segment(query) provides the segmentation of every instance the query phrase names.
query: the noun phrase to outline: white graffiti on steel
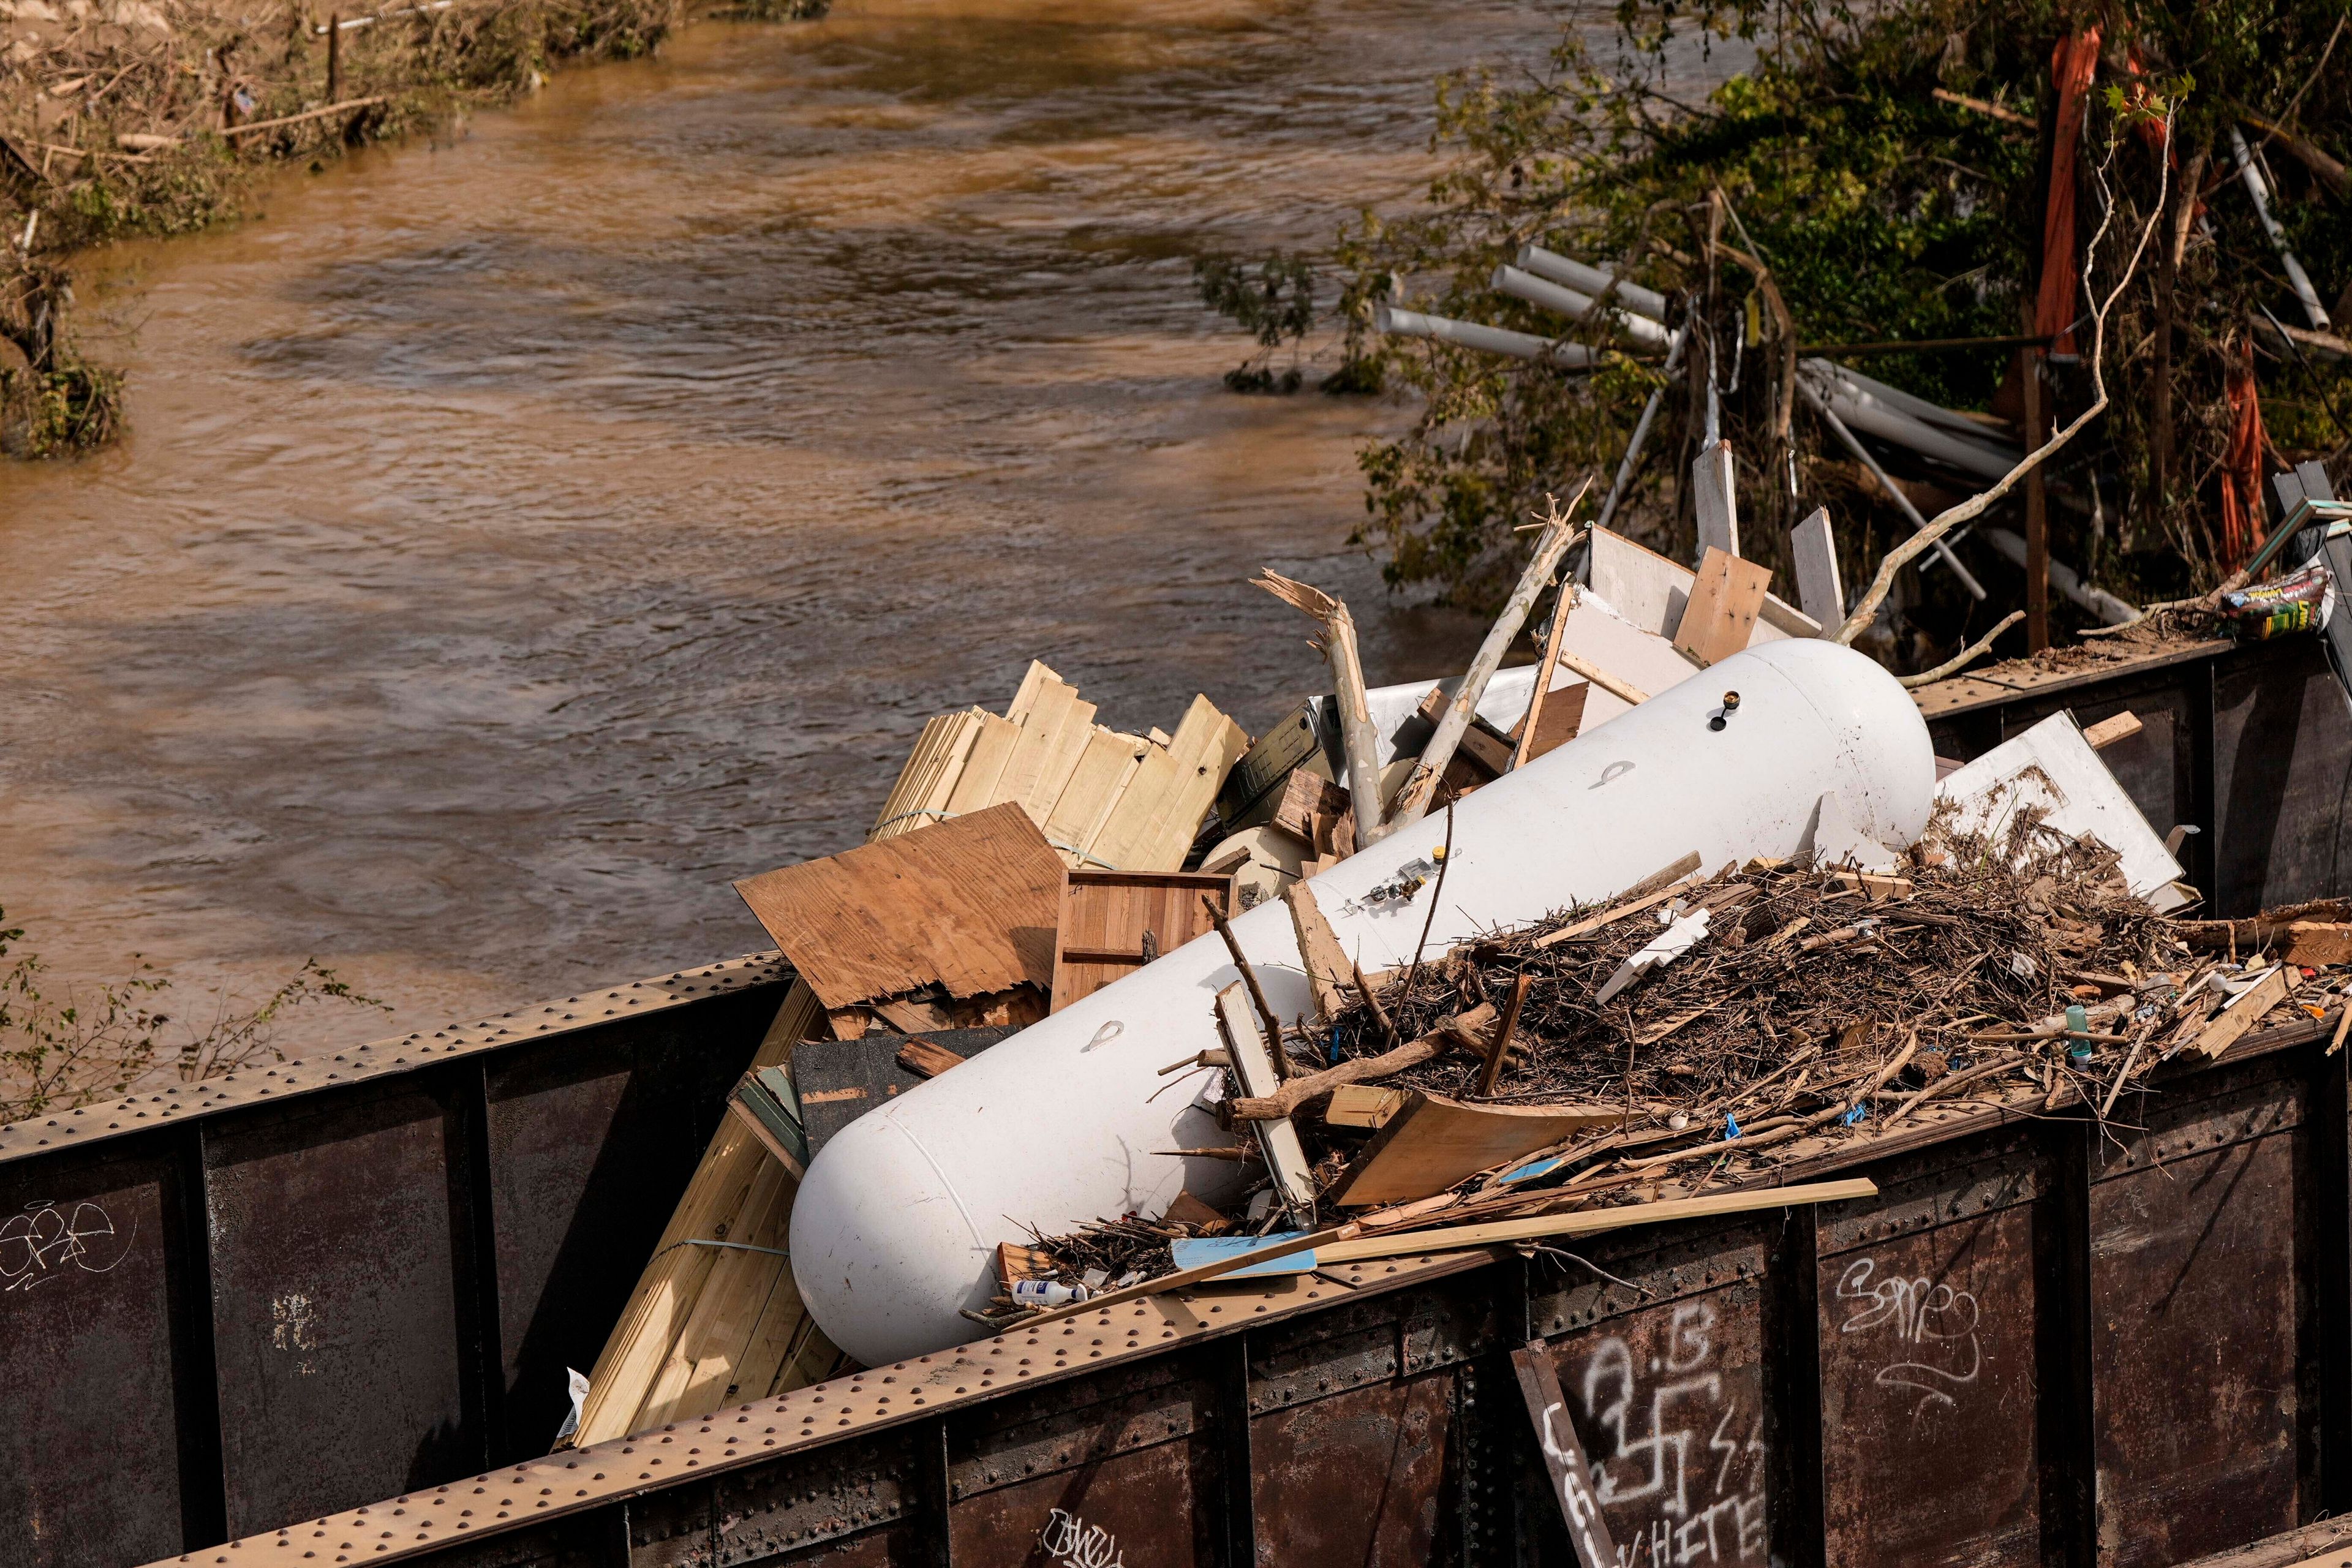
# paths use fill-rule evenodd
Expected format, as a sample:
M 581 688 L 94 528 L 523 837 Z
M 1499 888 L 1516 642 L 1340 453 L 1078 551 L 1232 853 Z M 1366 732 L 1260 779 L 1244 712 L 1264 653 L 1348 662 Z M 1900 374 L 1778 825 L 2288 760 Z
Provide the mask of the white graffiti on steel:
M 136 1237 L 135 1220 L 129 1234 L 119 1234 L 111 1217 L 99 1203 L 77 1202 L 69 1216 L 49 1200 L 29 1203 L 24 1211 L 0 1224 L 0 1292 L 26 1290 L 66 1276 L 70 1270 L 104 1275 L 121 1263 Z
M 1051 1510 L 1047 1523 L 1040 1532 L 1040 1543 L 1049 1559 L 1061 1568 L 1123 1568 L 1123 1558 L 1115 1537 L 1100 1527 L 1087 1525 L 1083 1520 L 1057 1508 Z
M 1899 1358 L 1879 1367 L 1873 1380 L 1883 1387 L 1909 1389 L 1918 1395 L 1912 1413 L 1916 1422 L 1930 1406 L 1956 1407 L 1955 1393 L 1976 1383 L 1984 1361 L 1978 1331 L 1980 1311 L 1975 1295 L 1925 1278 L 1875 1278 L 1874 1261 L 1860 1258 L 1848 1266 L 1835 1289 L 1837 1300 L 1864 1302 L 1841 1326 L 1841 1334 L 1864 1333 L 1884 1328 L 1892 1331 Z M 1953 1347 L 1951 1350 L 1914 1350 L 1914 1347 Z M 1966 1365 L 1958 1365 L 1964 1350 Z
M 1600 1341 L 1584 1367 L 1581 1392 L 1587 1412 L 1607 1440 L 1608 1452 L 1594 1456 L 1595 1495 L 1601 1505 L 1649 1504 L 1652 1516 L 1631 1532 L 1616 1531 L 1618 1568 L 1678 1568 L 1696 1563 L 1765 1562 L 1769 1550 L 1764 1494 L 1765 1455 L 1760 1410 L 1744 1412 L 1738 1395 L 1727 1395 L 1715 1338 L 1716 1318 L 1713 1304 L 1700 1300 L 1673 1307 L 1663 1354 L 1639 1366 L 1626 1340 L 1613 1337 Z

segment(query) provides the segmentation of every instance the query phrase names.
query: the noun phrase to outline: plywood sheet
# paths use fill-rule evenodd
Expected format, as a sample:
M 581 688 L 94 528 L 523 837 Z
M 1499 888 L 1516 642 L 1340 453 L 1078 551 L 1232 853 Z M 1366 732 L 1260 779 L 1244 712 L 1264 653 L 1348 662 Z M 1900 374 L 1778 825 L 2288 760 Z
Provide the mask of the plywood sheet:
M 1050 991 L 1053 974 L 1053 935 L 1059 911 L 1063 863 L 1019 805 L 1007 803 L 835 856 L 772 870 L 734 884 L 741 898 L 827 1009 L 899 995 L 937 984 L 960 1000 L 1026 984 Z
M 1418 1093 L 1381 1130 L 1330 1195 L 1335 1204 L 1355 1206 L 1412 1199 L 1440 1192 L 1466 1177 L 1547 1147 L 1587 1128 L 1615 1125 L 1623 1118 L 1622 1109 L 1604 1106 L 1560 1105 L 1530 1106 L 1474 1105 L 1436 1094 Z
M 1713 665 L 1745 648 L 1751 637 L 1772 575 L 1769 568 L 1711 546 L 1703 559 L 1690 592 L 1690 597 L 1673 640 L 1676 648 L 1703 665 Z

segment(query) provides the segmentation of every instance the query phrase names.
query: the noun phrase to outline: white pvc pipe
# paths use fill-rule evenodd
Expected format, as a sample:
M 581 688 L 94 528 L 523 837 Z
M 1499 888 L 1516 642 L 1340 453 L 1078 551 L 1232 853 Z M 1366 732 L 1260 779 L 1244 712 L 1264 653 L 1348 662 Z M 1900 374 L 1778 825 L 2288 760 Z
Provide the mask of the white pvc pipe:
M 2049 583 L 2063 595 L 2097 616 L 2108 626 L 2125 625 L 2141 619 L 2141 610 L 2104 589 L 2085 585 L 2077 573 L 2063 562 L 2052 558 L 2045 563 Z M 2021 535 L 2006 528 L 1984 526 L 1977 530 L 1980 537 L 2004 557 L 2022 568 L 2027 559 L 2027 543 Z
M 1945 432 L 1894 406 L 1889 401 L 1848 381 L 1822 361 L 1807 361 L 1807 370 L 1821 366 L 1815 385 L 1830 407 L 1850 426 L 1944 462 L 1970 475 L 1990 481 L 2005 477 L 2022 455 Z
M 2292 287 L 2315 331 L 2331 331 L 2331 321 L 2300 261 L 2288 247 L 2284 229 L 2273 214 L 2266 182 L 2237 124 L 2233 123 L 2228 128 L 2236 161 L 2260 222 L 2280 258 Z
M 994 1291 L 995 1245 L 1131 1212 L 1157 1215 L 1184 1189 L 1214 1203 L 1234 1198 L 1241 1175 L 1234 1163 L 1165 1152 L 1232 1144 L 1212 1113 L 1223 1075 L 1206 1068 L 1161 1078 L 1159 1069 L 1218 1044 L 1213 999 L 1237 971 L 1213 933 L 1188 944 L 853 1122 L 818 1152 L 795 1199 L 789 1245 L 794 1279 L 819 1326 L 847 1353 L 870 1366 L 941 1349 L 977 1332 L 958 1310 L 982 1307 Z M 1820 639 L 1785 639 L 1740 653 L 1479 790 L 1456 807 L 1445 881 L 1406 899 L 1374 896 L 1410 861 L 1427 858 L 1446 835 L 1434 817 L 1398 832 L 1312 880 L 1343 949 L 1370 973 L 1410 963 L 1435 898 L 1430 953 L 1494 928 L 1528 923 L 1572 901 L 1598 902 L 1696 850 L 1705 867 L 1802 851 L 1823 795 L 1833 794 L 1855 828 L 1893 847 L 1910 842 L 1925 826 L 1936 775 L 1931 745 L 1919 710 L 1892 676 L 1864 656 Z M 1269 901 L 1231 922 L 1276 1011 L 1286 1018 L 1312 1011 L 1287 908 Z M 1723 693 L 1741 694 L 1737 712 L 1721 715 Z
M 1580 321 L 1601 314 L 1614 329 L 1644 346 L 1664 347 L 1671 342 L 1667 329 L 1655 321 L 1601 303 L 1593 297 L 1506 264 L 1496 268 L 1489 281 L 1494 289 Z
M 1594 353 L 1585 345 L 1538 337 L 1531 334 L 1413 311 L 1381 304 L 1375 309 L 1374 328 L 1382 334 L 1429 338 L 1453 342 L 1460 346 L 1528 360 L 1544 360 L 1564 367 L 1583 368 L 1593 363 Z
M 1615 285 L 1609 302 L 1661 324 L 1667 315 L 1667 300 L 1663 294 L 1633 283 L 1619 280 L 1612 268 L 1593 267 L 1529 243 L 1519 251 L 1516 264 L 1518 268 L 1597 298 Z

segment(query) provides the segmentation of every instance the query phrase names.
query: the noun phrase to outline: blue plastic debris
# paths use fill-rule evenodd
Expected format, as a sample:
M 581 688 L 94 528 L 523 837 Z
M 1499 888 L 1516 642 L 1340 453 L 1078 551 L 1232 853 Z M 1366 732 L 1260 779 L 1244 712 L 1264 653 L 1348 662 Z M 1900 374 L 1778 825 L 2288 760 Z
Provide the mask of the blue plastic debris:
M 1171 1246 L 1174 1265 L 1180 1271 L 1259 1250 L 1309 1234 L 1292 1230 L 1262 1237 L 1181 1238 L 1171 1241 Z M 1245 1267 L 1217 1277 L 1221 1280 L 1307 1273 L 1317 1268 L 1314 1250 L 1308 1248 Z
M 1726 1119 L 1726 1127 L 1725 1137 L 1727 1141 L 1738 1139 L 1744 1135 L 1734 1117 L 1727 1113 Z

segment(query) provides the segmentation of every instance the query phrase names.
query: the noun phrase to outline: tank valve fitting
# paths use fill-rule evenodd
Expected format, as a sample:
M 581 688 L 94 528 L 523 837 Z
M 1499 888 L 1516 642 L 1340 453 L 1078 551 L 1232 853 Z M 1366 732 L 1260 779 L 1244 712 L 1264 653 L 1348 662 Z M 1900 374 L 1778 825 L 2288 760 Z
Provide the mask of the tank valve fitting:
M 1719 731 L 1726 728 L 1729 717 L 1738 710 L 1741 700 L 1738 691 L 1731 690 L 1724 694 L 1720 709 L 1709 718 L 1708 727 L 1711 731 Z

